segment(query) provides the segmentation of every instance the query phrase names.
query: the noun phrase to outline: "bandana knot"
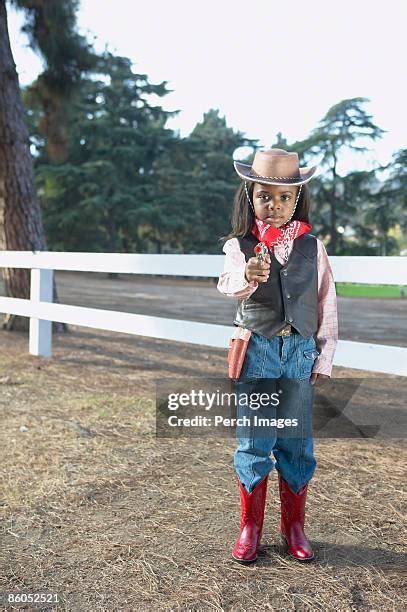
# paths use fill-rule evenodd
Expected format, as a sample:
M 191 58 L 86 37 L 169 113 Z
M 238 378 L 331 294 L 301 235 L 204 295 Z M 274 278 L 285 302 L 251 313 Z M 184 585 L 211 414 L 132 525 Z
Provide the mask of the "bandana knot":
M 256 217 L 251 230 L 254 235 L 261 242 L 265 243 L 268 248 L 273 246 L 282 247 L 285 254 L 284 258 L 287 262 L 289 248 L 292 241 L 303 234 L 311 231 L 312 225 L 303 221 L 294 220 L 287 223 L 280 228 L 276 228 Z

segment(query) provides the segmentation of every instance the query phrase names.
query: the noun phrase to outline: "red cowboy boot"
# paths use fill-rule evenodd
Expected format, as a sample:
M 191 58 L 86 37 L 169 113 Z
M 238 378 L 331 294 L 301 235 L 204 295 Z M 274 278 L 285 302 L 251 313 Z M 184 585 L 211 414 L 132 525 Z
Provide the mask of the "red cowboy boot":
M 296 495 L 279 473 L 279 487 L 281 506 L 280 532 L 284 541 L 288 547 L 289 554 L 296 559 L 300 561 L 309 561 L 313 559 L 314 555 L 311 546 L 304 533 L 305 506 L 308 484 L 306 484 Z
M 235 560 L 241 563 L 251 563 L 256 561 L 261 538 L 264 516 L 267 488 L 268 475 L 259 482 L 249 494 L 237 477 L 239 487 L 241 508 L 240 527 L 240 532 L 233 550 L 232 555 Z

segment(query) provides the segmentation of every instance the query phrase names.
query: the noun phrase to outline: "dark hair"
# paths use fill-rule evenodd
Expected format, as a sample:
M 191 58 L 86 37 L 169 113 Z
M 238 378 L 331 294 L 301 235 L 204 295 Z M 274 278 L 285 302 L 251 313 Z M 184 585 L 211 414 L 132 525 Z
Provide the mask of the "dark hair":
M 247 199 L 244 181 L 242 181 L 235 194 L 234 199 L 231 220 L 232 230 L 228 235 L 219 237 L 219 241 L 225 242 L 229 239 L 240 236 L 245 236 L 250 233 L 255 217 L 252 207 Z M 303 184 L 299 198 L 292 220 L 299 220 L 309 223 L 310 196 L 307 184 Z M 254 181 L 248 181 L 248 190 L 250 197 L 252 203 L 253 201 Z

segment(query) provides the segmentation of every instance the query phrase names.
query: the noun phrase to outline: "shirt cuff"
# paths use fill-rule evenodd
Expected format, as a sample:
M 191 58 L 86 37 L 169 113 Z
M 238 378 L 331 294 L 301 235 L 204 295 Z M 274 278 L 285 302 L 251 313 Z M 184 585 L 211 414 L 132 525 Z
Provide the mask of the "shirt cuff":
M 312 371 L 312 373 L 324 374 L 330 377 L 331 377 L 332 371 L 332 363 L 328 362 L 324 357 L 325 356 L 320 355 L 315 361 Z

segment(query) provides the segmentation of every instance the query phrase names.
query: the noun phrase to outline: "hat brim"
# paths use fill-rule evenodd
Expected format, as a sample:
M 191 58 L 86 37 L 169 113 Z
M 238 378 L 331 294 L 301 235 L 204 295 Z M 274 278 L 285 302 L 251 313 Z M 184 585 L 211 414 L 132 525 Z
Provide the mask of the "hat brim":
M 244 180 L 263 184 L 284 185 L 301 185 L 311 180 L 317 171 L 317 166 L 299 168 L 300 176 L 301 178 L 295 180 L 287 178 L 287 179 L 280 177 L 266 178 L 257 176 L 252 170 L 251 166 L 240 162 L 234 161 L 234 167 L 238 175 Z

